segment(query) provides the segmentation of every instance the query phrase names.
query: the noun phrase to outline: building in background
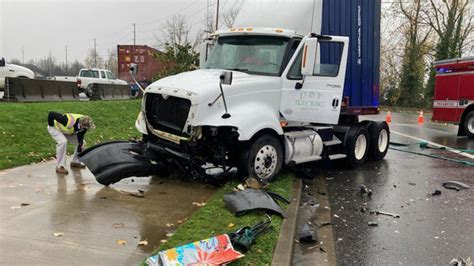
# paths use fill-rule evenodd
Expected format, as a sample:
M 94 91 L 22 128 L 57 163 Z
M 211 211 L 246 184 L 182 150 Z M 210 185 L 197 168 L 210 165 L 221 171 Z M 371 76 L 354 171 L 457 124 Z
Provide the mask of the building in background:
M 162 67 L 160 63 L 154 56 L 155 53 L 159 53 L 161 52 L 146 45 L 117 45 L 118 65 L 118 73 L 119 79 L 126 80 L 129 84 L 133 85 L 133 81 L 131 77 L 129 72 L 129 68 L 131 63 L 136 63 L 138 66 L 138 71 L 136 77 L 137 81 L 144 87 L 145 87 L 153 81 L 153 78 Z

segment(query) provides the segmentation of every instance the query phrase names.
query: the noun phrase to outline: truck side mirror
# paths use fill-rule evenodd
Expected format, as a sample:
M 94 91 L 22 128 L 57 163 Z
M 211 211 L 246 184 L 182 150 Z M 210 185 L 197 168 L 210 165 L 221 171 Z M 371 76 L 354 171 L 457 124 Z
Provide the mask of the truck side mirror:
M 316 63 L 317 53 L 318 39 L 316 38 L 307 38 L 305 41 L 303 48 L 303 55 L 301 64 L 301 72 L 303 76 L 312 76 L 314 71 L 314 67 Z
M 130 70 L 130 75 L 134 77 L 135 77 L 138 71 L 138 65 L 134 63 L 131 63 L 130 65 L 129 72 Z
M 4 67 L 5 65 L 5 59 L 2 57 L 0 60 L 0 67 Z
M 231 85 L 232 83 L 233 75 L 231 71 L 225 71 L 223 72 L 222 72 L 219 78 L 220 78 L 221 85 L 222 84 L 227 85 Z

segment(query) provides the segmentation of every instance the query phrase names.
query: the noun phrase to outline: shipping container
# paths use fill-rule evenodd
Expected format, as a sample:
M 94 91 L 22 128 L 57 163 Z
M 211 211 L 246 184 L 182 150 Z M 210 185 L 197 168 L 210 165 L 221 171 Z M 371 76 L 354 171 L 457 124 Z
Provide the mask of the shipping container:
M 345 81 L 344 96 L 346 100 L 348 108 L 346 110 L 348 114 L 369 113 L 373 113 L 379 104 L 379 81 L 380 77 L 379 73 L 380 63 L 380 20 L 381 4 L 380 0 L 324 0 L 323 3 L 321 34 L 326 35 L 348 36 L 350 39 L 348 61 Z M 336 60 L 334 51 L 326 51 L 322 50 L 322 60 Z
M 160 51 L 146 45 L 117 45 L 118 65 L 118 72 L 119 78 L 125 80 L 131 84 L 133 83 L 132 79 L 129 72 L 130 63 L 134 63 L 138 64 L 138 72 L 136 76 L 137 81 L 146 86 L 152 82 L 154 77 L 160 70 L 162 66 L 155 56 L 156 53 L 160 53 Z

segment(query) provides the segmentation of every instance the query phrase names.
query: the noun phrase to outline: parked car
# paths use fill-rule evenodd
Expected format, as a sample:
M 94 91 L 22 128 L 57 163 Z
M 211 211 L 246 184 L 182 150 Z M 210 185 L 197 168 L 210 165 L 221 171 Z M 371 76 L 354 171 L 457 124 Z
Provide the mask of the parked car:
M 92 84 L 110 84 L 125 85 L 129 85 L 126 81 L 118 79 L 115 76 L 111 71 L 106 69 L 101 69 L 93 68 L 91 69 L 81 69 L 76 80 L 78 88 L 82 91 L 86 93 L 86 95 L 90 97 L 92 94 Z
M 5 78 L 8 77 L 29 78 L 34 78 L 35 76 L 34 72 L 28 68 L 13 64 L 10 64 L 6 63 L 4 58 L 0 58 L 0 90 L 4 90 L 5 86 Z

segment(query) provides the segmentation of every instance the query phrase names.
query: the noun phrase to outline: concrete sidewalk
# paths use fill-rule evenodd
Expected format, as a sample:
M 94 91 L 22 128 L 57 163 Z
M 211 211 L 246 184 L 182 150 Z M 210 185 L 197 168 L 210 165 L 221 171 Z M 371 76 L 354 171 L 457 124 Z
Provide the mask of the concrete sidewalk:
M 174 178 L 128 178 L 110 187 L 105 187 L 97 183 L 88 169 L 71 171 L 67 176 L 58 175 L 54 172 L 55 162 L 47 162 L 0 171 L 0 265 L 9 265 L 135 265 L 147 256 L 166 238 L 166 234 L 172 231 L 179 225 L 178 221 L 190 216 L 198 207 L 191 203 L 205 201 L 216 191 L 212 187 L 198 183 L 178 181 Z M 135 192 L 139 189 L 145 191 L 143 198 L 131 196 L 123 191 Z M 138 241 L 147 239 L 149 244 L 145 246 L 138 246 Z M 118 245 L 116 240 L 126 240 L 125 245 Z M 64 234 L 59 237 L 53 236 L 56 231 Z

